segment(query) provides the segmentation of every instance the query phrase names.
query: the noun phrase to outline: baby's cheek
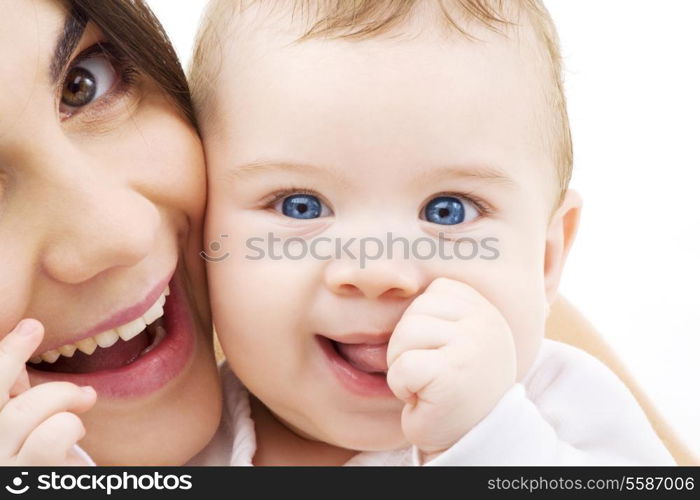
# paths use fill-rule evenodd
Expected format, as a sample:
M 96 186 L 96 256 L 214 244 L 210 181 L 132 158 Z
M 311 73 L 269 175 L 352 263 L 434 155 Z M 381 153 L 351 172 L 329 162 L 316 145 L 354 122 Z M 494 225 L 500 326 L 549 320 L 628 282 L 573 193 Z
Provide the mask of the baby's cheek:
M 212 241 L 221 233 L 221 230 L 225 228 L 225 219 L 223 216 L 224 211 L 220 200 L 221 196 L 216 189 L 212 189 L 209 185 L 207 193 L 207 197 L 206 208 L 204 216 L 204 231 L 205 243 Z
M 245 230 L 238 219 L 237 213 L 231 205 L 231 198 L 226 191 L 213 187 L 210 183 L 207 195 L 206 210 L 204 216 L 204 234 L 203 249 L 206 254 L 201 256 L 210 263 L 229 263 L 233 254 L 237 251 L 239 246 L 238 242 L 243 240 Z M 215 271 L 216 267 L 210 270 Z
M 516 349 L 517 371 L 517 380 L 521 379 L 529 369 L 534 361 L 544 335 L 546 316 L 546 299 L 542 277 L 536 274 L 529 276 L 524 272 L 518 277 L 522 280 L 520 286 L 515 283 L 502 295 L 500 309 L 510 326 Z
M 544 327 L 546 316 L 546 301 L 544 281 L 544 261 L 543 250 L 538 238 L 533 236 L 534 230 L 524 228 L 520 231 L 501 235 L 498 245 L 499 254 L 496 258 L 479 264 L 474 277 L 474 285 L 490 302 L 494 304 L 509 324 L 515 345 L 518 374 L 518 380 L 526 373 L 534 360 L 544 333 Z

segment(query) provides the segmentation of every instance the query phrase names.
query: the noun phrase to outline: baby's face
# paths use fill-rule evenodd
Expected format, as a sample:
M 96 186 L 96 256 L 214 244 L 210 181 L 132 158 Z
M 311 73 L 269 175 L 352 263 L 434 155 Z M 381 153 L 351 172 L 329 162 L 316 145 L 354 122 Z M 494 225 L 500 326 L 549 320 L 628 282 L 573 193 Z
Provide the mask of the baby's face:
M 209 266 L 214 321 L 226 355 L 239 378 L 277 417 L 298 434 L 350 449 L 388 449 L 404 444 L 399 420 L 403 404 L 392 396 L 384 380 L 385 343 L 406 308 L 435 278 L 446 277 L 467 283 L 497 307 L 513 330 L 520 378 L 530 367 L 543 334 L 546 307 L 545 260 L 548 222 L 558 194 L 555 168 L 542 140 L 543 84 L 532 52 L 488 31 L 473 28 L 482 43 L 427 33 L 410 39 L 353 41 L 311 40 L 294 44 L 292 35 L 253 30 L 236 39 L 234 51 L 226 53 L 214 93 L 213 116 L 203 129 L 209 169 L 208 243 L 218 242 L 222 248 L 211 257 L 229 256 Z M 410 258 L 404 259 L 405 243 L 395 243 L 390 257 L 386 249 L 388 237 L 408 241 Z M 386 247 L 379 258 L 377 241 Z M 365 260 L 359 260 L 364 237 Z

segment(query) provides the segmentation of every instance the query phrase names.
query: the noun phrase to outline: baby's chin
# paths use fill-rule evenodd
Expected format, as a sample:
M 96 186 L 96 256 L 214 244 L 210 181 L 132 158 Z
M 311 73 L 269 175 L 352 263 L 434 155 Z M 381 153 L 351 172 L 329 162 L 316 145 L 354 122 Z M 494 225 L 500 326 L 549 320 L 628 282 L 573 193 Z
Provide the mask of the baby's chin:
M 325 431 L 314 438 L 337 447 L 360 452 L 382 451 L 393 450 L 407 447 L 409 445 L 402 431 L 399 417 L 396 423 L 384 425 L 380 425 L 376 423 L 369 424 L 357 423 L 340 428 L 336 427 L 323 430 Z

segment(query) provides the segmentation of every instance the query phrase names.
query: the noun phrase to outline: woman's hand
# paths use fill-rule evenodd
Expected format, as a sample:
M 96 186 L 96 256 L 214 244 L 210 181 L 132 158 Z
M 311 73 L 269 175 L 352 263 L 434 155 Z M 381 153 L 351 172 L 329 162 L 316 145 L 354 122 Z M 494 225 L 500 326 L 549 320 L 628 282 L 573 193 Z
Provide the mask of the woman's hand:
M 37 320 L 25 319 L 18 324 L 13 331 L 0 340 L 0 466 L 32 466 L 87 465 L 73 447 L 85 434 L 85 429 L 77 413 L 85 412 L 93 406 L 96 400 L 96 393 L 90 386 L 80 387 L 68 382 L 52 382 L 30 387 L 25 364 L 43 339 L 43 326 Z

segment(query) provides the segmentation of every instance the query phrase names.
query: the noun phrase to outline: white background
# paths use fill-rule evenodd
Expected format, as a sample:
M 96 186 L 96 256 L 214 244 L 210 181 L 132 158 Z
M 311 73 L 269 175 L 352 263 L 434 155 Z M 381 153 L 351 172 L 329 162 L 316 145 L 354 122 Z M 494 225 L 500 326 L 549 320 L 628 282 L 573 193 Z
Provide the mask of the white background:
M 687 444 L 700 455 L 700 292 L 700 137 L 700 70 L 700 30 L 696 29 L 700 13 L 700 3 L 693 0 L 589 0 L 585 1 L 545 0 L 559 30 L 566 67 L 566 86 L 576 155 L 572 186 L 582 194 L 585 203 L 581 228 L 562 283 L 562 292 L 594 323 Z M 183 61 L 187 64 L 204 0 L 148 0 L 166 29 Z

